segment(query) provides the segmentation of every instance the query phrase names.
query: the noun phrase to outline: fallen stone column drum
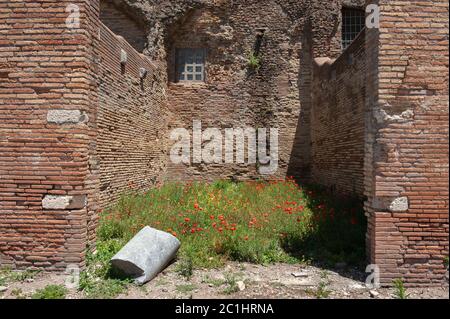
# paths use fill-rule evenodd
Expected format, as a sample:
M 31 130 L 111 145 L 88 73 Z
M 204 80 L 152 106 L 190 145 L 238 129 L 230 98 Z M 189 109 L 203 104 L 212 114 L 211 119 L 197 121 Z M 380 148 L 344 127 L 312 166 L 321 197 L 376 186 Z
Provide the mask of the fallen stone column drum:
M 126 274 L 134 278 L 137 284 L 143 284 L 153 279 L 174 259 L 181 244 L 179 240 L 170 234 L 152 228 L 148 226 L 144 228 L 117 253 L 111 260 L 112 265 Z

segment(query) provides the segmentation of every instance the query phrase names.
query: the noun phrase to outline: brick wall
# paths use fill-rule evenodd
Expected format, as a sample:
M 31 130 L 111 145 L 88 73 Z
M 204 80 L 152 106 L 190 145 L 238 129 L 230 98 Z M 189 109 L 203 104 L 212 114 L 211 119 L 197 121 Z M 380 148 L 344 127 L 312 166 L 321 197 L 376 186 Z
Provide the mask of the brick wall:
M 367 207 L 370 224 L 368 235 L 372 261 L 381 267 L 383 283 L 389 284 L 392 278 L 402 278 L 409 283 L 428 285 L 442 283 L 446 271 L 443 262 L 444 256 L 448 256 L 448 27 L 448 2 L 443 0 L 433 1 L 400 1 L 394 2 L 382 0 L 380 4 L 382 14 L 381 29 L 369 31 L 367 54 L 371 62 L 368 82 L 370 95 L 374 97 L 369 100 L 367 151 L 366 165 L 368 202 Z M 378 69 L 378 76 L 373 69 Z
M 95 172 L 91 169 L 89 159 L 93 151 L 91 141 L 95 134 L 95 109 L 96 95 L 92 61 L 94 32 L 98 13 L 97 1 L 65 0 L 54 1 L 0 0 L 0 253 L 1 263 L 19 267 L 43 267 L 49 269 L 57 269 L 71 263 L 82 264 L 87 238 L 87 215 L 92 215 L 95 208 L 93 188 L 96 182 Z M 69 14 L 66 10 L 69 4 L 78 6 L 80 10 L 80 25 L 69 29 L 66 23 Z
M 145 49 L 147 40 L 146 35 L 146 27 L 142 21 L 131 16 L 121 7 L 112 0 L 100 0 L 100 21 L 116 34 L 123 37 L 136 51 L 141 52 Z
M 37 267 L 55 270 L 72 263 L 83 266 L 86 246 L 94 242 L 99 207 L 116 200 L 120 193 L 130 188 L 145 190 L 166 177 L 167 157 L 167 128 L 190 127 L 193 119 L 202 120 L 204 127 L 274 127 L 280 129 L 280 162 L 277 177 L 294 175 L 305 180 L 309 177 L 342 191 L 361 193 L 363 177 L 368 221 L 367 243 L 371 262 L 381 266 L 382 284 L 390 284 L 392 279 L 402 277 L 409 284 L 439 284 L 445 279 L 444 256 L 448 256 L 448 4 L 445 0 L 395 1 L 380 0 L 382 15 L 381 29 L 367 29 L 364 46 L 362 35 L 342 56 L 340 49 L 340 10 L 343 4 L 360 6 L 360 1 L 296 1 L 264 0 L 203 2 L 194 0 L 146 1 L 139 10 L 149 29 L 143 29 L 129 21 L 137 21 L 135 1 L 121 1 L 132 9 L 123 16 L 106 4 L 102 17 L 112 28 L 127 24 L 126 28 L 117 28 L 133 45 L 100 24 L 98 0 L 0 1 L 0 261 L 20 268 Z M 208 47 L 206 83 L 191 85 L 173 83 L 174 51 L 182 47 Z M 169 167 L 167 179 L 202 180 L 230 177 L 245 179 L 259 177 L 255 166 L 213 166 Z M 248 72 L 247 62 L 261 28 L 266 30 L 261 44 L 262 64 L 259 72 Z M 79 5 L 81 25 L 73 28 L 66 26 L 69 4 Z M 330 66 L 317 67 L 313 74 L 313 59 L 327 56 L 338 59 Z M 153 64 L 134 49 L 142 50 L 143 31 L 150 44 L 145 51 L 159 63 Z M 141 82 L 140 67 L 149 71 Z M 127 62 L 121 65 L 126 52 Z M 364 140 L 364 167 L 362 162 Z
M 97 159 L 99 163 L 100 191 L 99 206 L 104 207 L 116 201 L 122 193 L 130 189 L 147 190 L 164 177 L 166 164 L 168 159 L 167 146 L 167 131 L 168 113 L 165 93 L 166 77 L 160 66 L 154 64 L 145 56 L 136 52 L 133 47 L 102 24 L 100 29 L 99 53 L 100 57 L 99 72 L 99 97 L 97 151 Z M 121 55 L 122 51 L 126 53 L 127 61 L 125 65 L 121 65 Z M 142 80 L 140 73 L 142 68 L 148 71 L 147 75 Z
M 330 9 L 324 6 L 317 8 L 308 5 L 307 1 L 301 1 L 295 4 L 284 1 L 246 1 L 228 5 L 222 4 L 187 10 L 168 26 L 165 32 L 169 80 L 169 107 L 177 117 L 171 124 L 172 128 L 178 127 L 191 128 L 193 120 L 201 120 L 204 128 L 212 127 L 221 129 L 250 127 L 279 128 L 279 171 L 269 178 L 282 178 L 288 175 L 293 175 L 304 180 L 308 177 L 310 160 L 309 116 L 312 57 L 312 42 L 318 46 L 317 51 L 328 51 L 329 42 L 328 38 L 320 37 L 322 31 L 332 36 L 333 25 L 326 26 L 312 36 L 310 19 L 311 11 L 314 11 L 314 19 L 321 16 L 316 9 L 323 13 Z M 219 165 L 173 165 L 169 167 L 168 178 L 172 180 L 212 179 L 225 178 L 248 179 L 261 177 L 255 165 Z M 176 48 L 207 48 L 206 69 L 206 82 L 198 84 L 174 83 L 175 57 Z M 260 51 L 262 58 L 261 67 L 258 72 L 249 72 L 247 65 L 249 57 L 254 48 L 260 29 L 265 29 Z M 336 4 L 331 10 L 337 10 L 336 17 L 340 10 Z
M 366 72 L 365 33 L 361 32 L 357 38 L 336 61 L 325 58 L 316 59 L 316 66 L 314 70 L 314 79 L 312 88 L 313 104 L 311 114 L 311 138 L 312 142 L 311 161 L 311 180 L 315 183 L 327 186 L 340 193 L 353 194 L 361 197 L 364 193 L 364 145 L 365 127 L 364 123 L 365 109 L 365 78 Z

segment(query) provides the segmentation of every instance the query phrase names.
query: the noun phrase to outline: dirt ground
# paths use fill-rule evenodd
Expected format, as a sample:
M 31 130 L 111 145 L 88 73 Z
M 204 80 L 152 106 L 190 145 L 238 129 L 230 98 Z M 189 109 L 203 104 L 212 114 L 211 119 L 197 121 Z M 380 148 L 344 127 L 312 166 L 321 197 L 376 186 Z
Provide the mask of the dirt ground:
M 141 287 L 131 285 L 124 294 L 119 295 L 118 298 L 125 299 L 255 299 L 263 298 L 272 299 L 312 299 L 319 298 L 342 299 L 387 299 L 396 297 L 394 289 L 381 288 L 376 290 L 370 290 L 364 286 L 365 274 L 353 269 L 342 269 L 337 271 L 325 270 L 312 266 L 280 264 L 268 266 L 264 266 L 242 263 L 229 263 L 224 269 L 214 270 L 196 270 L 189 281 L 177 274 L 176 269 L 176 263 L 170 266 L 151 282 Z M 0 298 L 4 299 L 17 298 L 28 298 L 33 292 L 50 284 L 64 284 L 66 277 L 60 274 L 39 273 L 32 279 L 28 279 L 23 282 L 13 282 L 4 287 L 0 293 Z M 427 288 L 407 288 L 407 293 L 411 299 L 449 299 L 449 293 L 448 282 L 441 287 Z M 79 299 L 84 298 L 83 294 L 72 288 L 65 297 L 69 299 Z

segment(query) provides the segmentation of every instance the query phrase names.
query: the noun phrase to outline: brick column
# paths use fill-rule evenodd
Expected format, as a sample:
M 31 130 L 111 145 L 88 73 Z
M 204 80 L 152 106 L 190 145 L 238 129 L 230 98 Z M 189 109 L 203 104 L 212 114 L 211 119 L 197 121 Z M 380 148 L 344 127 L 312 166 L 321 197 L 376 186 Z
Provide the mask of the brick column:
M 94 39 L 98 33 L 98 1 L 80 0 L 0 0 L 0 256 L 2 265 L 9 264 L 16 268 L 37 267 L 53 270 L 64 268 L 68 264 L 83 265 L 85 250 L 88 239 L 88 223 L 95 218 L 95 204 L 94 191 L 97 186 L 95 155 L 96 92 Z
M 367 85 L 366 148 L 366 194 L 368 198 L 366 209 L 369 218 L 368 241 L 371 262 L 381 266 L 382 284 L 389 285 L 394 278 L 401 278 L 409 285 L 437 285 L 443 281 L 446 272 L 443 260 L 448 253 L 448 4 L 446 0 L 424 1 L 396 1 L 380 0 L 381 18 L 381 29 L 368 29 L 366 43 L 368 72 Z

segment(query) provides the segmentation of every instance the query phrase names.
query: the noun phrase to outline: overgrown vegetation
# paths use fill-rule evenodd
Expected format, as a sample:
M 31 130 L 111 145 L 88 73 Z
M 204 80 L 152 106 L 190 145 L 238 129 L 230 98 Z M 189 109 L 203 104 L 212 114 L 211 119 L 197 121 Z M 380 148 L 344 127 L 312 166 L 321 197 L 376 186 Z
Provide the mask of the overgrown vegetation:
M 145 194 L 128 194 L 123 196 L 117 205 L 101 213 L 96 252 L 88 254 L 87 269 L 81 275 L 80 288 L 88 298 L 113 298 L 125 290 L 131 281 L 122 277 L 111 269 L 109 261 L 135 234 L 146 225 L 170 233 L 179 238 L 182 244 L 179 253 L 178 274 L 189 280 L 192 276 L 195 268 L 213 268 L 222 266 L 228 260 L 265 264 L 280 262 L 290 263 L 309 262 L 319 262 L 333 266 L 340 261 L 355 265 L 364 261 L 365 219 L 360 201 L 349 198 L 332 198 L 323 190 L 317 187 L 301 187 L 293 180 L 284 181 L 235 183 L 230 181 L 220 181 L 213 183 L 168 184 L 154 189 Z M 236 279 L 226 277 L 224 293 L 230 293 L 236 290 Z
M 15 271 L 8 267 L 4 267 L 0 269 L 0 285 L 6 285 L 7 283 L 16 282 L 23 282 L 27 280 L 32 280 L 41 271 L 37 270 L 33 270 Z
M 98 237 L 97 255 L 92 257 L 102 266 L 95 268 L 95 277 L 107 278 L 110 271 L 108 261 L 117 251 L 141 229 L 147 225 L 170 233 L 179 238 L 182 244 L 179 254 L 182 263 L 179 270 L 180 274 L 188 278 L 192 275 L 192 269 L 198 267 L 212 268 L 222 266 L 226 260 L 231 260 L 264 264 L 279 262 L 295 263 L 307 261 L 324 262 L 332 266 L 336 263 L 356 264 L 364 260 L 365 234 L 365 219 L 361 203 L 349 198 L 334 199 L 319 188 L 306 188 L 298 186 L 294 180 L 287 181 L 234 183 L 227 181 L 219 181 L 215 183 L 168 184 L 152 190 L 145 194 L 129 194 L 123 197 L 117 205 L 106 211 L 101 216 Z
M 66 295 L 68 291 L 67 290 L 64 286 L 58 285 L 47 285 L 46 287 L 42 289 L 38 289 L 35 293 L 32 294 L 31 298 L 34 299 L 65 299 Z

